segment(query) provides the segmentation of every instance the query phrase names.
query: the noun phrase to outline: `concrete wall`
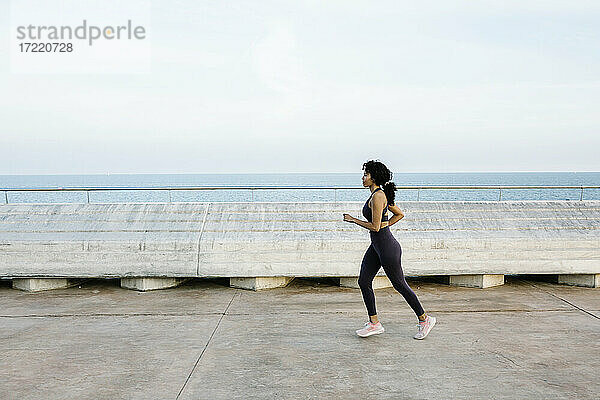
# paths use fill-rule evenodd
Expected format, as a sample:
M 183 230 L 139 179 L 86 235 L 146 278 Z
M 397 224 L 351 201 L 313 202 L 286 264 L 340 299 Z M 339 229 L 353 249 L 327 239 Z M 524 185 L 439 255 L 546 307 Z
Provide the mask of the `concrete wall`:
M 368 230 L 341 220 L 345 211 L 359 218 L 362 202 L 257 203 L 62 204 L 16 204 L 0 205 L 0 277 L 204 277 L 315 276 L 348 277 L 357 276 L 363 255 L 370 242 Z M 408 202 L 397 203 L 407 216 L 390 229 L 403 248 L 402 264 L 406 275 L 513 274 L 600 274 L 600 201 Z

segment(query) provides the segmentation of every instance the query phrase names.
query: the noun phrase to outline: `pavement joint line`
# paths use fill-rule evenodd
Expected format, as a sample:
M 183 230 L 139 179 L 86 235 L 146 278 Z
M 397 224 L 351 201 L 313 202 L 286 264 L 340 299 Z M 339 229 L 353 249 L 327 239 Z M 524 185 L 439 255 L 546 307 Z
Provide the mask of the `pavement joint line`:
M 184 317 L 195 316 L 226 315 L 231 316 L 260 315 L 260 313 L 222 312 L 214 312 L 202 313 L 196 312 L 194 313 L 103 313 L 81 314 L 35 314 L 13 315 L 0 315 L 0 318 L 59 318 L 82 317 L 142 317 L 146 316 L 165 317 Z M 455 313 L 496 313 L 510 312 L 519 313 L 552 312 L 575 312 L 575 310 L 569 309 L 560 309 L 533 309 L 529 310 L 519 309 L 504 309 L 482 310 L 441 310 L 430 309 L 429 312 L 434 313 L 450 314 Z M 362 311 L 305 311 L 287 312 L 269 312 L 268 315 L 293 315 L 336 314 L 356 314 L 365 313 Z M 402 312 L 400 311 L 387 311 L 386 314 L 392 314 Z M 595 312 L 600 310 L 591 310 Z
M 501 353 L 500 351 L 492 351 L 492 353 L 497 355 L 502 358 L 509 361 L 514 365 L 518 367 L 521 367 L 521 365 L 515 362 L 515 361 Z
M 236 291 L 233 295 L 228 305 L 223 313 L 221 313 L 221 316 L 214 329 L 206 344 L 197 359 L 193 367 L 176 397 L 178 400 L 195 370 L 199 362 L 210 343 L 223 318 L 227 313 L 227 311 L 231 305 L 233 301 L 238 294 L 240 289 L 236 289 Z
M 598 316 L 580 307 L 573 303 L 572 303 L 565 299 L 551 292 L 540 287 L 539 287 L 531 282 L 527 281 L 524 282 L 526 282 L 537 289 L 558 299 L 585 313 L 595 318 L 600 320 L 600 316 Z M 522 279 L 517 279 L 520 280 Z

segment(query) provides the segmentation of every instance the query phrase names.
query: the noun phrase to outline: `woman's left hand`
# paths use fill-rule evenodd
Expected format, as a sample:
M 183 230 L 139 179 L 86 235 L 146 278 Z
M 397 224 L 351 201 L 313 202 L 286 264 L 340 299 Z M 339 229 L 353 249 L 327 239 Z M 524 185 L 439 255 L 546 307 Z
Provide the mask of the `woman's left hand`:
M 347 222 L 353 222 L 355 218 L 350 215 L 351 214 L 344 213 L 343 216 L 343 220 Z

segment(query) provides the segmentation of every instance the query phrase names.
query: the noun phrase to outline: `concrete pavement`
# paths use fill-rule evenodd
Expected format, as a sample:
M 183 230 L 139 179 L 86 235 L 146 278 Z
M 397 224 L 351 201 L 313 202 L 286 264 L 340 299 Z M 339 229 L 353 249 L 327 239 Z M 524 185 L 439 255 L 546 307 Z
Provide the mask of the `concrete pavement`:
M 31 294 L 10 288 L 8 281 L 0 281 L 0 399 L 8 399 L 320 399 L 353 398 L 370 399 L 590 399 L 597 398 L 600 379 L 600 289 L 562 286 L 524 276 L 506 276 L 506 285 L 482 289 L 449 286 L 433 278 L 408 278 L 409 285 L 415 290 L 426 311 L 437 317 L 439 322 L 424 341 L 413 340 L 417 319 L 405 301 L 393 288 L 377 289 L 376 294 L 378 312 L 386 333 L 362 339 L 354 335 L 367 319 L 360 290 L 329 285 L 328 280 L 296 279 L 287 287 L 256 292 L 227 287 L 227 280 L 191 280 L 176 288 L 141 293 L 120 288 L 118 279 L 85 281 L 81 286 Z

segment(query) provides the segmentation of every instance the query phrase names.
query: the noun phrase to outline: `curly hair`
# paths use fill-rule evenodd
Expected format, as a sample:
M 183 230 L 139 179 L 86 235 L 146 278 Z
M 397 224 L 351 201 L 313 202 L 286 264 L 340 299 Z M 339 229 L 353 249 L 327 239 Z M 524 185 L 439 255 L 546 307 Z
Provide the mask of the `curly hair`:
M 365 172 L 369 173 L 376 185 L 381 186 L 386 196 L 389 205 L 395 205 L 395 196 L 396 186 L 392 179 L 393 174 L 383 163 L 377 160 L 369 160 L 363 164 L 362 168 Z

